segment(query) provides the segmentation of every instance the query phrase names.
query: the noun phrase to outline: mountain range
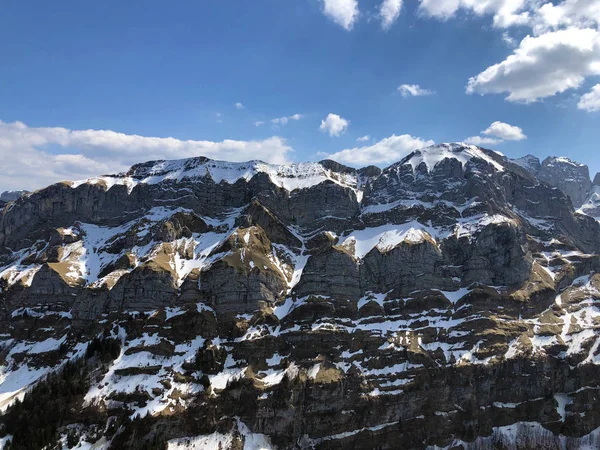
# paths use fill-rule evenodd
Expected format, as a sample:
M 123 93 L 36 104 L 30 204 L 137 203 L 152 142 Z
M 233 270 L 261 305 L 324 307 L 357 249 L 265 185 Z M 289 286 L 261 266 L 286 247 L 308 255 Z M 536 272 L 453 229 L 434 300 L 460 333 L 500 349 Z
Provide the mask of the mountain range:
M 578 449 L 600 447 L 600 174 L 591 181 L 588 167 L 564 157 L 509 159 L 495 151 L 455 142 L 423 148 L 386 168 L 351 168 L 330 160 L 289 165 L 220 162 L 203 157 L 137 164 L 124 173 L 55 184 L 32 193 L 20 192 L 0 196 L 0 449 L 337 449 L 464 449 L 523 448 Z

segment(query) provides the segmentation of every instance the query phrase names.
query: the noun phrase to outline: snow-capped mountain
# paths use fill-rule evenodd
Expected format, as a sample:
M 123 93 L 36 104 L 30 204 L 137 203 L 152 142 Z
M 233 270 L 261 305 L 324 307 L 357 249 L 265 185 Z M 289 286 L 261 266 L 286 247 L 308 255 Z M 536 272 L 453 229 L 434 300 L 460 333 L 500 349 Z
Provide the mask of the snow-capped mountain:
M 13 448 L 178 449 L 415 448 L 515 448 L 520 441 L 532 448 L 597 448 L 600 444 L 600 401 L 595 397 L 600 383 L 600 261 L 599 186 L 592 186 L 587 168 L 564 158 L 510 160 L 496 152 L 465 144 L 445 144 L 425 148 L 382 170 L 372 167 L 356 170 L 331 161 L 283 166 L 260 162 L 230 163 L 203 158 L 138 164 L 125 173 L 53 185 L 4 205 L 0 213 L 0 411 L 0 449 L 12 441 Z

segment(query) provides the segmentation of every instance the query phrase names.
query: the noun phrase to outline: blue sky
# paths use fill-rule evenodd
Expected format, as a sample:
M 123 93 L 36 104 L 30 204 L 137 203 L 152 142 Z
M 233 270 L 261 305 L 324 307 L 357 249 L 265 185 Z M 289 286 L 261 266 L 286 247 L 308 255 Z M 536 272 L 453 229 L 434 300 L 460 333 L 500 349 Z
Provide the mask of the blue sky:
M 215 158 L 242 160 L 259 158 L 277 162 L 317 160 L 330 155 L 350 165 L 377 164 L 383 167 L 425 143 L 471 140 L 515 158 L 528 153 L 538 156 L 565 155 L 590 165 L 592 172 L 600 171 L 600 0 L 535 1 L 531 0 L 358 0 L 213 0 L 165 2 L 106 1 L 101 3 L 74 1 L 49 2 L 5 0 L 0 7 L 0 155 L 6 162 L 0 169 L 0 189 L 36 188 L 55 181 L 119 171 L 138 161 L 161 158 L 181 158 L 203 154 Z

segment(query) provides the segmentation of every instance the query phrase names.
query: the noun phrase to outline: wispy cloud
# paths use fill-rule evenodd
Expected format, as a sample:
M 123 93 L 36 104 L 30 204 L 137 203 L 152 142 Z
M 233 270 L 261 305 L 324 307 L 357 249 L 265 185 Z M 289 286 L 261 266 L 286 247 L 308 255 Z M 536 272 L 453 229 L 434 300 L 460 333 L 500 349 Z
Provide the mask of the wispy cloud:
M 271 120 L 271 123 L 275 125 L 285 125 L 290 121 L 297 121 L 301 120 L 304 116 L 301 114 L 293 114 L 295 115 L 281 117 L 277 118 Z
M 235 103 L 235 105 L 236 109 L 240 110 L 245 109 L 245 106 L 240 102 L 239 102 Z
M 465 139 L 464 142 L 470 144 L 476 145 L 479 146 L 494 145 L 504 142 L 500 139 L 497 139 L 489 137 L 476 136 L 472 136 Z
M 384 30 L 389 29 L 396 21 L 399 18 L 403 4 L 403 0 L 384 0 L 380 6 L 379 10 L 379 14 L 381 19 L 381 25 Z
M 435 91 L 430 90 L 422 88 L 417 84 L 411 84 L 413 85 L 405 84 L 401 84 L 396 90 L 401 93 L 403 97 L 408 97 L 427 96 L 435 94 Z

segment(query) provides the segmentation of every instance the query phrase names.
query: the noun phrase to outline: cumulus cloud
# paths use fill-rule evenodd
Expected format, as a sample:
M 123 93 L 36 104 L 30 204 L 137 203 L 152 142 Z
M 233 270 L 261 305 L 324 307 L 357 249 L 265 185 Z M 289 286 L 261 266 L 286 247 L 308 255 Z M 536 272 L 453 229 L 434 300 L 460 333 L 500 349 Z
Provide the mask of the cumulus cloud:
M 492 15 L 494 26 L 500 28 L 504 28 L 516 25 L 523 25 L 529 23 L 531 17 L 528 8 L 531 2 L 527 0 L 420 0 L 420 4 L 419 9 L 423 14 L 443 20 L 453 17 L 460 9 L 480 15 Z
M 405 134 L 399 136 L 393 135 L 382 140 L 370 146 L 359 147 L 348 149 L 329 155 L 330 158 L 340 162 L 355 166 L 376 165 L 385 165 L 393 163 L 400 160 L 415 150 L 435 144 L 430 140 L 425 140 Z
M 464 142 L 469 144 L 478 145 L 476 146 L 496 145 L 503 142 L 501 139 L 497 139 L 489 137 L 476 136 L 472 136 L 465 139 Z
M 576 27 L 580 28 L 597 27 L 600 23 L 600 0 L 566 0 L 561 3 L 556 4 L 549 2 L 545 3 L 539 7 L 535 13 L 533 24 L 535 32 L 539 34 L 549 30 L 553 30 L 562 27 Z
M 401 93 L 403 97 L 418 96 L 424 96 L 433 95 L 435 92 L 431 90 L 421 88 L 418 84 L 413 84 L 411 85 L 407 84 L 403 84 L 397 88 L 397 91 Z
M 593 87 L 591 91 L 583 95 L 580 100 L 578 104 L 578 108 L 589 112 L 593 112 L 600 111 L 600 84 L 598 84 Z
M 358 0 L 322 0 L 323 12 L 324 14 L 336 23 L 340 25 L 347 30 L 350 31 L 353 27 L 359 16 Z
M 380 6 L 379 10 L 379 14 L 381 19 L 381 25 L 384 30 L 389 29 L 396 21 L 399 18 L 403 4 L 403 0 L 384 0 Z
M 235 103 L 236 110 L 237 109 L 242 110 L 240 109 L 245 109 L 245 106 L 240 102 L 239 102 Z
M 591 28 L 585 29 L 570 28 L 547 33 L 540 36 L 526 36 L 511 55 L 502 62 L 489 67 L 478 75 L 469 79 L 466 93 L 488 94 L 493 93 L 507 93 L 507 101 L 533 102 L 580 86 L 587 76 L 600 74 L 600 32 Z
M 321 122 L 320 129 L 321 131 L 326 132 L 332 137 L 338 137 L 346 131 L 349 126 L 350 122 L 336 114 L 331 113 Z
M 496 121 L 489 126 L 486 130 L 481 132 L 486 135 L 504 140 L 514 141 L 518 141 L 523 140 L 528 138 L 523 132 L 523 131 L 520 127 L 507 124 L 507 123 Z
M 255 124 L 254 125 L 258 127 L 263 125 L 266 123 L 263 121 L 257 121 L 253 123 Z
M 528 138 L 520 127 L 511 125 L 500 121 L 495 121 L 485 130 L 481 131 L 482 136 L 472 136 L 465 139 L 464 142 L 475 145 L 481 146 L 502 144 L 505 141 L 520 141 Z
M 74 130 L 58 127 L 29 127 L 21 122 L 7 123 L 0 121 L 0 158 L 3 162 L 0 166 L 0 190 L 17 189 L 36 189 L 57 181 L 86 178 L 92 176 L 123 171 L 133 164 L 149 160 L 164 159 L 174 159 L 201 156 L 232 161 L 243 161 L 258 159 L 274 163 L 288 163 L 291 149 L 282 138 L 275 136 L 261 141 L 248 141 L 226 140 L 219 142 L 189 140 L 185 141 L 170 137 L 165 138 L 130 135 L 108 130 Z
M 361 142 L 365 142 L 370 140 L 371 139 L 370 135 L 367 135 L 357 138 L 357 141 Z
M 275 125 L 285 125 L 290 121 L 297 121 L 305 117 L 301 114 L 293 114 L 295 115 L 281 117 L 277 118 L 271 120 L 271 123 Z
M 503 38 L 508 45 L 516 48 L 505 60 L 489 67 L 479 74 L 469 79 L 467 86 L 467 93 L 491 94 L 506 93 L 508 101 L 529 103 L 580 87 L 586 78 L 600 74 L 600 0 L 419 0 L 419 11 L 424 15 L 446 21 L 461 11 L 481 16 L 492 16 L 494 28 L 506 30 L 517 27 L 528 27 L 531 33 L 516 46 L 512 35 L 504 31 Z

